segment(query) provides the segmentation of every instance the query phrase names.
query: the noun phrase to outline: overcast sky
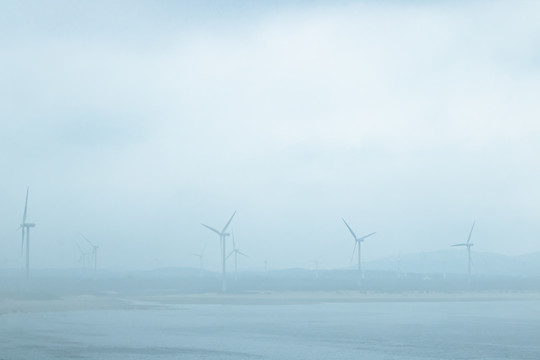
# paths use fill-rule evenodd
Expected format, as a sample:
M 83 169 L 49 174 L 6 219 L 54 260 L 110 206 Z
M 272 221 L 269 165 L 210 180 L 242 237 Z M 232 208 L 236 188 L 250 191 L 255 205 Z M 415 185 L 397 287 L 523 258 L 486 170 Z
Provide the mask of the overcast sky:
M 16 1 L 0 3 L 0 267 L 21 267 L 19 224 L 22 217 L 26 187 L 30 186 L 28 220 L 37 224 L 31 235 L 31 260 L 34 267 L 77 267 L 79 231 L 98 244 L 101 268 L 149 268 L 161 266 L 198 266 L 197 253 L 206 245 L 205 267 L 218 269 L 219 240 L 200 223 L 221 228 L 234 210 L 238 211 L 231 225 L 241 249 L 251 257 L 242 260 L 243 268 L 262 268 L 266 258 L 271 268 L 311 267 L 310 260 L 320 257 L 321 268 L 348 267 L 354 242 L 341 220 L 343 216 L 358 234 L 378 233 L 364 243 L 365 261 L 403 253 L 437 251 L 466 240 L 472 221 L 478 221 L 473 236 L 474 250 L 514 255 L 540 251 L 540 126 L 538 104 L 540 97 L 540 4 L 535 1 L 438 1 L 278 2 L 162 1 Z

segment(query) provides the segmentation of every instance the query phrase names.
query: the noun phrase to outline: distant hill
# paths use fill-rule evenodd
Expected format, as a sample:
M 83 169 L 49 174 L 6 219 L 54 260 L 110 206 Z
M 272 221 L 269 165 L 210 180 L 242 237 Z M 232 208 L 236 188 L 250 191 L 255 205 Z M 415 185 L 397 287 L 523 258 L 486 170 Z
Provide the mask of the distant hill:
M 425 253 L 402 254 L 402 255 L 389 257 L 374 261 L 366 262 L 365 267 L 366 271 L 380 271 L 400 273 L 441 274 L 467 274 L 467 253 L 465 249 L 450 249 L 440 251 Z M 484 275 L 488 276 L 501 275 L 533 277 L 540 277 L 540 252 L 516 256 L 507 256 L 499 254 L 472 251 L 472 273 L 479 276 Z

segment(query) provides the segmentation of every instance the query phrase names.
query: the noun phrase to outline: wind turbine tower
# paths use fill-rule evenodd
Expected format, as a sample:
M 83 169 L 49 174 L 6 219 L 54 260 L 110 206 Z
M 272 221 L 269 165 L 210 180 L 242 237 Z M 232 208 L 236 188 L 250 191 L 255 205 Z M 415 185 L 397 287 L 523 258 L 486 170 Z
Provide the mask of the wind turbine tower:
M 470 281 L 472 280 L 471 275 L 471 267 L 472 263 L 471 254 L 471 247 L 475 245 L 472 243 L 470 243 L 471 237 L 475 225 L 474 221 L 470 231 L 467 242 L 465 243 L 455 244 L 451 246 L 455 247 L 460 246 L 464 246 L 467 248 L 468 258 L 468 280 Z
M 86 267 L 86 260 L 88 256 L 92 255 L 92 253 L 90 252 L 85 252 L 79 244 L 77 241 L 76 244 L 80 252 L 79 263 L 81 263 L 82 269 L 85 269 Z
M 88 242 L 92 249 L 91 256 L 93 258 L 94 262 L 94 270 L 97 270 L 97 251 L 99 247 L 100 246 L 95 245 L 87 238 L 81 233 L 80 235 Z
M 226 292 L 226 237 L 230 235 L 230 234 L 226 232 L 227 229 L 236 213 L 235 211 L 221 231 L 204 224 L 200 224 L 213 232 L 219 235 L 222 257 L 222 292 Z
M 200 274 L 202 277 L 203 271 L 203 259 L 205 251 L 206 245 L 205 243 L 205 245 L 200 253 L 193 253 L 191 254 L 199 258 L 200 268 Z
M 227 259 L 234 254 L 235 268 L 235 281 L 237 281 L 237 259 L 238 255 L 243 255 L 241 256 L 249 257 L 244 253 L 238 248 L 237 249 L 234 236 L 234 232 L 232 232 L 233 248 L 233 250 L 229 254 L 227 257 Z
M 30 243 L 29 245 L 30 237 L 30 228 L 36 227 L 34 223 L 26 223 L 27 213 L 28 197 L 29 191 L 29 187 L 27 187 L 27 190 L 24 210 L 22 222 L 20 226 L 22 231 L 21 248 L 21 252 L 22 254 L 25 243 L 25 232 L 26 234 L 26 277 L 29 277 L 29 252 Z
M 375 234 L 375 232 L 369 234 L 361 237 L 357 237 L 353 230 L 351 228 L 346 221 L 342 218 L 343 221 L 347 227 L 354 239 L 355 243 L 355 244 L 352 255 L 354 257 L 355 252 L 357 247 L 358 247 L 358 269 L 360 277 L 362 280 L 364 278 L 364 274 L 362 269 L 361 260 L 361 243 L 367 238 Z

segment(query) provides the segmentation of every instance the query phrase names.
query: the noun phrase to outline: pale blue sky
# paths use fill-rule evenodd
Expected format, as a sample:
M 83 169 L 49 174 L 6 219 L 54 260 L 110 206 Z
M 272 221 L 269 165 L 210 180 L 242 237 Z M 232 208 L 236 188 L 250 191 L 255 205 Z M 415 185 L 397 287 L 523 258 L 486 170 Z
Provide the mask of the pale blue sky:
M 238 242 L 250 256 L 244 264 L 252 268 L 262 267 L 265 258 L 276 267 L 310 266 L 309 261 L 321 255 L 321 267 L 348 267 L 353 243 L 340 219 L 344 216 L 358 233 L 378 232 L 365 245 L 365 260 L 407 252 L 439 250 L 466 238 L 473 219 L 478 221 L 474 236 L 477 250 L 513 254 L 540 251 L 538 218 L 540 193 L 538 100 L 540 93 L 540 26 L 536 18 L 540 8 L 537 2 L 377 2 L 283 2 L 271 5 L 212 2 L 196 4 L 172 2 L 2 2 L 0 17 L 0 164 L 4 170 L 0 182 L 0 266 L 20 267 L 18 226 L 21 217 L 26 186 L 31 186 L 29 219 L 38 224 L 32 234 L 32 260 L 37 267 L 76 266 L 78 251 L 75 244 L 79 230 L 99 244 L 103 267 L 198 266 L 198 259 L 191 255 L 208 242 L 207 267 L 218 268 L 218 241 L 200 223 L 221 227 L 234 210 L 239 210 L 233 224 Z

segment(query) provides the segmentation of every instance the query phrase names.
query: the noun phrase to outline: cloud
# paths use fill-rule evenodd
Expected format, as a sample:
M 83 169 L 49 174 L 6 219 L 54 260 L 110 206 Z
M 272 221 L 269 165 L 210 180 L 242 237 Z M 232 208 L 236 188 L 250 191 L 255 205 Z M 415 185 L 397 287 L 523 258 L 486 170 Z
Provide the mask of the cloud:
M 275 266 L 294 266 L 294 258 L 280 255 L 279 250 L 287 242 L 302 250 L 313 240 L 325 246 L 339 242 L 326 264 L 338 266 L 349 243 L 330 240 L 341 236 L 339 218 L 344 215 L 359 227 L 377 230 L 381 239 L 371 256 L 394 254 L 411 242 L 421 249 L 434 250 L 446 246 L 454 237 L 449 231 L 479 218 L 479 235 L 490 239 L 494 251 L 505 251 L 506 234 L 515 233 L 522 239 L 512 252 L 537 251 L 534 243 L 538 169 L 536 163 L 538 127 L 536 104 L 539 87 L 536 3 L 478 2 L 473 4 L 372 2 L 309 5 L 296 4 L 228 9 L 142 2 L 128 8 L 123 3 L 81 6 L 63 2 L 54 8 L 5 5 L 13 16 L 3 26 L 6 42 L 0 61 L 1 97 L 0 162 L 8 171 L 3 183 L 9 210 L 20 208 L 20 190 L 30 183 L 40 224 L 66 219 L 65 238 L 85 227 L 108 239 L 110 265 L 130 238 L 143 251 L 150 248 L 171 263 L 187 261 L 183 248 L 198 249 L 204 235 L 198 224 L 202 221 L 218 221 L 238 207 L 238 232 L 276 258 Z M 178 249 L 179 258 L 159 252 L 160 247 Z M 44 241 L 56 237 L 53 228 L 41 235 Z M 169 230 L 169 223 L 181 222 L 182 229 Z M 140 260 L 122 259 L 132 266 Z M 4 224 L 18 221 L 8 215 Z M 49 211 L 50 202 L 59 204 Z

